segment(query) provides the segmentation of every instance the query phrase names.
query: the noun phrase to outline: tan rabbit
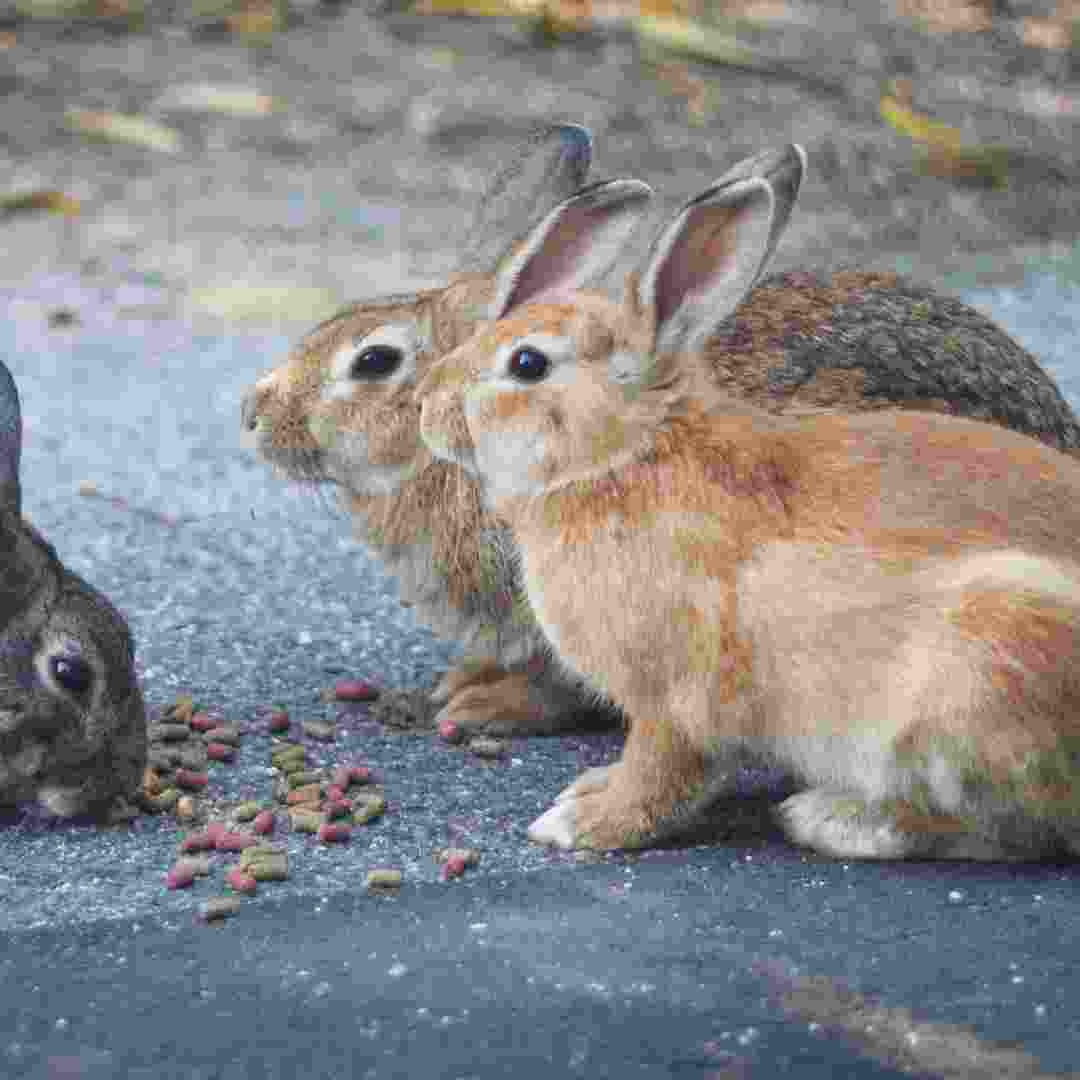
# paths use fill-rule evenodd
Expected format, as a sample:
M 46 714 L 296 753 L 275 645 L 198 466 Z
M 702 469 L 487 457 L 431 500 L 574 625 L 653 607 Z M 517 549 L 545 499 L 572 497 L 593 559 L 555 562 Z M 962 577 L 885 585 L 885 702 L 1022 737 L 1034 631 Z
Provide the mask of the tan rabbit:
M 511 525 L 530 602 L 560 661 L 627 712 L 630 730 L 619 762 L 583 774 L 529 830 L 533 840 L 562 847 L 633 848 L 663 840 L 732 788 L 732 749 L 772 756 L 808 786 L 779 807 L 792 840 L 841 857 L 1024 858 L 1080 852 L 1080 462 L 1031 438 L 972 420 L 908 411 L 778 417 L 715 389 L 702 344 L 742 300 L 769 253 L 778 208 L 772 186 L 753 175 L 727 176 L 685 207 L 659 234 L 620 302 L 571 291 L 577 262 L 609 259 L 615 222 L 640 215 L 648 189 L 631 180 L 587 188 L 548 216 L 499 280 L 491 324 L 433 368 L 419 388 L 422 437 L 435 452 L 480 477 L 489 506 Z
M 431 459 L 418 439 L 418 413 L 410 390 L 431 364 L 466 338 L 486 315 L 498 261 L 489 251 L 469 254 L 465 271 L 442 290 L 353 306 L 312 332 L 281 367 L 256 384 L 244 403 L 244 426 L 256 432 L 259 452 L 292 478 L 337 485 L 342 502 L 354 516 L 356 536 L 374 547 L 400 579 L 402 595 L 432 627 L 462 642 L 469 660 L 449 673 L 433 695 L 444 717 L 467 729 L 511 733 L 554 732 L 584 724 L 582 693 L 546 664 L 540 636 L 515 577 L 512 547 L 480 503 L 472 478 Z M 883 274 L 819 275 L 801 272 L 766 278 L 731 317 L 719 322 L 708 356 L 715 383 L 771 411 L 863 410 L 901 404 L 976 416 L 1031 433 L 1060 448 L 1080 447 L 1080 428 L 1064 399 L 1036 361 L 993 323 L 957 301 Z M 534 209 L 562 198 L 582 183 L 590 154 L 588 133 L 570 124 L 543 130 L 496 180 L 484 204 L 478 231 L 489 249 L 504 246 L 503 264 L 520 246 L 509 242 Z M 776 207 L 766 248 L 775 247 L 793 206 L 802 178 L 802 161 L 793 153 L 764 153 L 737 164 L 725 178 L 756 177 L 772 188 Z
M 7 368 L 0 362 L 0 805 L 36 800 L 51 813 L 62 817 L 107 810 L 111 800 L 137 792 L 146 758 L 146 716 L 134 669 L 134 646 L 126 622 L 106 598 L 62 565 L 54 550 L 22 516 L 19 470 L 21 449 L 21 412 L 16 386 Z

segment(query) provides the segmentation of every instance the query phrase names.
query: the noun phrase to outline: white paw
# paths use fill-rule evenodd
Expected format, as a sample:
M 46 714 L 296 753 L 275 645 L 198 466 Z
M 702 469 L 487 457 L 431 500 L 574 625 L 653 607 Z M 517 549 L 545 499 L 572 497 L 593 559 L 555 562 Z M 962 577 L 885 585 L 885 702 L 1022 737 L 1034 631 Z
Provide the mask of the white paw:
M 560 803 L 567 799 L 594 792 L 608 785 L 610 777 L 610 772 L 613 766 L 609 765 L 589 768 L 579 776 L 556 796 L 556 804 Z
M 784 829 L 793 842 L 839 858 L 898 859 L 911 854 L 917 845 L 916 838 L 897 829 L 894 822 L 878 809 L 852 794 L 821 789 L 812 789 L 790 797 L 780 804 L 777 811 Z
M 576 801 L 564 791 L 556 803 L 532 823 L 528 830 L 528 838 L 535 843 L 567 850 L 572 849 L 576 846 Z

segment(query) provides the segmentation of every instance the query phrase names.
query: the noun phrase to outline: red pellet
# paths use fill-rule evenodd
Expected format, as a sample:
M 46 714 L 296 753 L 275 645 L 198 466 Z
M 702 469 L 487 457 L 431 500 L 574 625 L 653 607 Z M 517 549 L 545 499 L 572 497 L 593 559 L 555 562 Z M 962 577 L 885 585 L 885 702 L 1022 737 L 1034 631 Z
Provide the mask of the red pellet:
M 265 810 L 257 814 L 253 821 L 252 826 L 254 832 L 259 835 L 267 835 L 274 831 L 274 813 L 270 810 Z
M 213 821 L 208 823 L 205 830 L 205 833 L 211 840 L 215 847 L 218 840 L 227 830 L 227 826 L 223 823 L 218 821 Z
M 241 867 L 234 867 L 225 874 L 225 881 L 233 891 L 253 896 L 257 890 L 257 880 L 247 875 Z
M 328 801 L 341 801 L 346 797 L 344 788 L 335 784 L 332 784 L 327 787 L 325 796 Z
M 378 697 L 378 690 L 365 681 L 352 679 L 344 679 L 337 682 L 334 687 L 334 694 L 337 700 L 346 701 L 367 701 Z
M 365 766 L 354 766 L 349 769 L 350 781 L 357 784 L 368 784 L 374 781 L 371 769 Z
M 456 743 L 461 741 L 464 737 L 465 733 L 459 725 L 452 720 L 445 718 L 438 723 L 438 733 L 444 740 L 450 743 Z
M 238 832 L 224 831 L 216 838 L 215 848 L 220 851 L 241 851 L 258 843 L 257 838 L 251 834 Z
M 181 866 L 174 866 L 167 872 L 165 880 L 167 888 L 172 890 L 189 887 L 193 882 L 196 876 L 194 871 L 191 867 Z
M 351 769 L 347 766 L 339 766 L 333 770 L 330 783 L 335 787 L 343 791 L 348 788 L 351 781 Z
M 346 825 L 330 823 L 323 823 L 318 830 L 318 838 L 324 843 L 346 842 L 350 839 L 351 833 L 351 829 Z
M 462 856 L 456 855 L 451 857 L 443 864 L 441 875 L 444 880 L 461 877 L 464 873 L 468 865 L 467 860 Z
M 198 772 L 184 768 L 177 768 L 175 775 L 175 781 L 179 786 L 187 788 L 200 789 L 205 788 L 208 782 L 208 778 L 207 774 Z
M 189 722 L 192 729 L 202 732 L 210 730 L 220 725 L 220 721 L 211 717 L 203 711 L 193 714 Z
M 276 711 L 271 714 L 269 721 L 269 730 L 273 733 L 280 733 L 288 731 L 290 724 L 290 719 L 288 713 L 284 711 Z
M 236 754 L 235 748 L 222 743 L 210 742 L 207 746 L 207 755 L 210 760 L 225 762 L 230 762 L 235 758 Z
M 184 854 L 209 850 L 215 848 L 215 841 L 208 831 L 189 833 L 180 844 L 180 852 Z

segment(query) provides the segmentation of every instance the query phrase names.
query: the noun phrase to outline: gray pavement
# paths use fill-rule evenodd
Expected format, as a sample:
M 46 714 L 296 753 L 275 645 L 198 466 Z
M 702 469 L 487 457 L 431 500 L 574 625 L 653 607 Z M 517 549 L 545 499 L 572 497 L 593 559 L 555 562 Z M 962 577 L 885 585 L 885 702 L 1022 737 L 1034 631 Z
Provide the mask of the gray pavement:
M 240 391 L 286 347 L 288 334 L 195 330 L 179 322 L 132 318 L 131 308 L 153 307 L 155 287 L 135 276 L 103 293 L 88 281 L 60 276 L 26 283 L 1 295 L 0 357 L 12 368 L 24 396 L 26 509 L 69 564 L 109 593 L 133 622 L 146 696 L 155 710 L 187 691 L 246 731 L 238 763 L 213 767 L 213 794 L 269 799 L 267 706 L 287 705 L 296 720 L 336 716 L 338 740 L 309 745 L 315 762 L 366 762 L 382 776 L 391 810 L 343 847 L 324 847 L 301 834 L 278 837 L 291 851 L 291 880 L 266 884 L 222 927 L 202 923 L 198 906 L 220 892 L 229 856 L 213 855 L 210 877 L 181 892 L 164 888 L 178 833 L 170 817 L 141 817 L 130 830 L 104 832 L 17 813 L 0 828 L 0 1073 L 6 1077 L 309 1077 L 670 1076 L 1029 1077 L 1069 1073 L 1080 1051 L 1078 867 L 841 864 L 793 850 L 760 824 L 710 846 L 584 861 L 529 845 L 524 827 L 579 769 L 617 754 L 617 736 L 517 740 L 495 765 L 426 737 L 386 734 L 362 706 L 322 705 L 317 690 L 348 674 L 386 686 L 427 684 L 453 654 L 397 605 L 393 586 L 348 538 L 348 524 L 320 492 L 288 490 L 250 457 L 238 425 Z M 1017 292 L 981 294 L 1021 333 L 1060 335 L 1075 290 L 1047 277 Z M 448 843 L 479 848 L 482 862 L 457 881 L 441 882 L 432 851 Z M 383 865 L 404 871 L 400 894 L 370 896 L 365 873 Z M 49 330 L 46 317 L 61 296 L 82 314 L 77 329 Z M 775 790 L 779 778 L 747 776 L 747 792 Z M 1069 387 L 1068 358 L 1049 356 L 1060 378 Z

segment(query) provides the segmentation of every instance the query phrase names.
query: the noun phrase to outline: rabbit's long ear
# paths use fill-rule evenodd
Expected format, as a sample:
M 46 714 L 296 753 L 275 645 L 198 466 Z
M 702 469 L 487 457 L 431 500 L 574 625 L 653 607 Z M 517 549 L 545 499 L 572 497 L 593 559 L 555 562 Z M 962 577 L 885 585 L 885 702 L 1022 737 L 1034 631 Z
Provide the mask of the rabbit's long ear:
M 592 158 L 592 137 L 587 128 L 576 124 L 558 123 L 540 128 L 520 143 L 489 182 L 474 214 L 463 249 L 462 269 L 488 271 L 520 240 L 524 227 L 585 185 Z
M 21 411 L 18 393 L 13 377 L 7 367 L 0 361 L 0 511 L 13 510 L 18 514 L 21 508 L 21 492 L 19 478 L 22 431 Z
M 499 318 L 518 305 L 531 302 L 549 302 L 565 298 L 609 269 L 645 213 L 653 194 L 648 185 L 634 179 L 620 179 L 595 184 L 566 199 L 534 226 L 497 272 L 494 295 L 488 313 L 489 318 Z
M 657 236 L 640 272 L 630 278 L 627 302 L 645 325 L 656 351 L 694 350 L 735 310 L 763 271 L 788 220 L 802 180 L 806 158 L 802 148 L 792 143 L 783 151 L 760 154 L 737 164 L 704 192 L 687 204 Z

